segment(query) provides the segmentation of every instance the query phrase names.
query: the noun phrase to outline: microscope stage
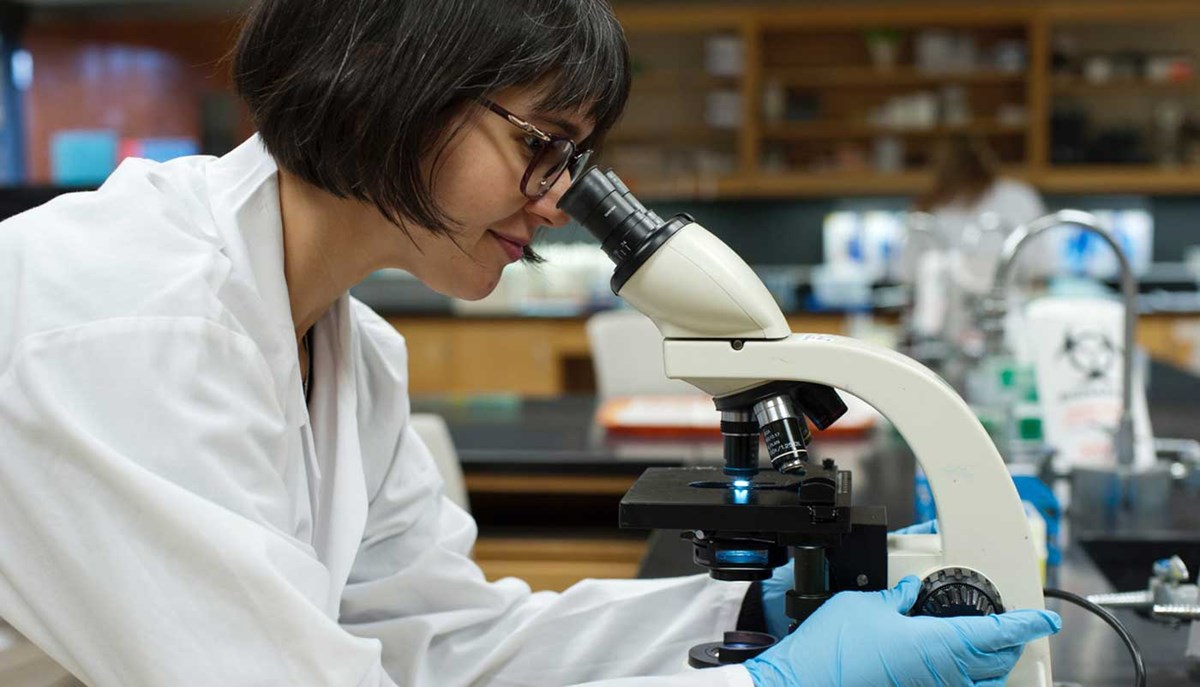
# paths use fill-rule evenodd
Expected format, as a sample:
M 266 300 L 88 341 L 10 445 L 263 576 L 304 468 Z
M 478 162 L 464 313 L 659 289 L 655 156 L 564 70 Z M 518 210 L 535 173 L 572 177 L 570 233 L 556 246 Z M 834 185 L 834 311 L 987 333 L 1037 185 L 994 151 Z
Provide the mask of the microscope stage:
M 731 477 L 718 467 L 700 468 L 648 468 L 623 498 L 620 504 L 620 526 L 627 528 L 697 530 L 717 530 L 733 532 L 791 532 L 815 534 L 843 534 L 849 532 L 851 525 L 850 503 L 851 475 L 845 471 L 824 470 L 818 467 L 810 471 L 806 479 L 824 478 L 826 484 L 834 482 L 833 501 L 815 501 L 802 496 L 798 487 L 802 478 L 764 471 L 755 476 L 747 488 L 735 488 Z M 854 522 L 865 524 L 886 524 L 883 508 L 855 509 Z

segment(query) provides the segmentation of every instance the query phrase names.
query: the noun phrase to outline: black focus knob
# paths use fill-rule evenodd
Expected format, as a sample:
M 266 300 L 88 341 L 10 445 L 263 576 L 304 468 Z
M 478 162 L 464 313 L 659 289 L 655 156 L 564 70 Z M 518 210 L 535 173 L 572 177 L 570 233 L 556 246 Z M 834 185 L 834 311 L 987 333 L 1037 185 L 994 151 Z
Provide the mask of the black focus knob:
M 918 597 L 909 613 L 910 616 L 954 617 L 963 616 L 983 616 L 1005 612 L 998 589 L 984 576 L 973 570 L 962 568 L 946 568 L 933 573 L 924 580 Z

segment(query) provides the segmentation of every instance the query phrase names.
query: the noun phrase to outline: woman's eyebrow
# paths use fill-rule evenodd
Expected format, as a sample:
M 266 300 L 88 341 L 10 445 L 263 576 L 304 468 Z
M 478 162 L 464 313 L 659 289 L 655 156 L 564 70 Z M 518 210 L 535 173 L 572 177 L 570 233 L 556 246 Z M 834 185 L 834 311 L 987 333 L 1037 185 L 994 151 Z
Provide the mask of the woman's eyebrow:
M 569 137 L 577 141 L 581 131 L 578 125 L 568 120 L 550 113 L 544 113 L 536 112 L 531 115 L 531 119 L 536 120 L 541 123 L 555 127 Z

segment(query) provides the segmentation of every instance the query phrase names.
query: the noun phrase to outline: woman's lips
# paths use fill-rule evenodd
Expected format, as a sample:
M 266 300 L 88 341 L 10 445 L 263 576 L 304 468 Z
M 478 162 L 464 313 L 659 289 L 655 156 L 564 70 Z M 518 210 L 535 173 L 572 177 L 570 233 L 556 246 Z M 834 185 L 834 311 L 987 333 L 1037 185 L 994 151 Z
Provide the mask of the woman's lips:
M 493 231 L 492 233 L 496 236 L 497 240 L 507 256 L 510 263 L 520 260 L 524 252 L 524 244 L 509 239 Z

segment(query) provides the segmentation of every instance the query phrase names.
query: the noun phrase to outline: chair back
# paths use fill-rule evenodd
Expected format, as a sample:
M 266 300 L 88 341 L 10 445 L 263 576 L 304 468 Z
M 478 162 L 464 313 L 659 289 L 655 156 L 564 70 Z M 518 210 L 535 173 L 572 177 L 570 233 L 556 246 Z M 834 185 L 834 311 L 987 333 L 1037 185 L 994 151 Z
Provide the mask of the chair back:
M 445 420 L 439 415 L 431 413 L 413 413 L 409 419 L 414 430 L 430 450 L 445 485 L 445 495 L 452 501 L 469 512 L 469 503 L 461 466 L 453 440 Z
M 593 362 L 598 394 L 601 399 L 622 396 L 699 394 L 699 390 L 685 382 L 667 378 L 664 371 L 663 354 L 663 337 L 655 324 L 645 315 L 633 310 L 612 310 L 598 313 L 589 318 L 586 327 Z

